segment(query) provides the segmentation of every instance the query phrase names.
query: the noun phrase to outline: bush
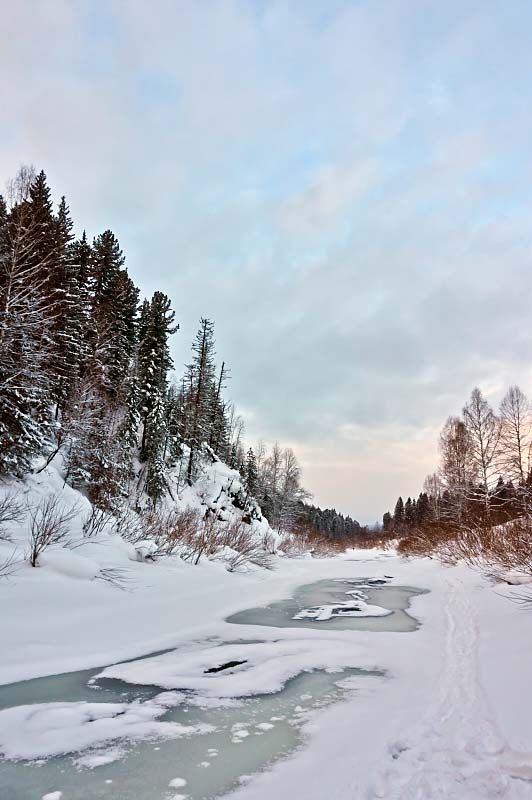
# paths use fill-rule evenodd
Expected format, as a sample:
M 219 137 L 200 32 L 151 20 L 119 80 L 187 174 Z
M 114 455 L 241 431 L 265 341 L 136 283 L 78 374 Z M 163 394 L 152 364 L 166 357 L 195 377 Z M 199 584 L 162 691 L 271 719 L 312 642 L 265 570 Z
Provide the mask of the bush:
M 51 545 L 61 543 L 69 543 L 68 536 L 70 532 L 69 523 L 79 512 L 77 506 L 66 511 L 62 506 L 61 501 L 58 495 L 48 495 L 40 501 L 36 507 L 30 510 L 30 551 L 27 557 L 32 567 L 36 567 L 41 553 Z
M 228 571 L 233 572 L 238 570 L 250 563 L 266 569 L 273 569 L 273 563 L 272 554 L 265 548 L 263 540 L 258 540 L 251 532 L 248 524 L 241 522 L 228 523 L 222 530 L 220 540 L 221 547 L 226 550 L 220 555 L 226 563 Z M 227 550 L 233 551 L 228 553 Z
M 452 538 L 439 544 L 437 551 L 439 556 L 444 560 L 452 562 L 463 560 L 471 566 L 478 567 L 491 574 L 499 576 L 506 571 L 516 571 L 532 577 L 532 518 L 521 518 L 498 526 L 473 526 L 461 528 Z
M 178 553 L 185 554 L 189 552 L 191 543 L 201 527 L 201 514 L 196 510 L 188 508 L 182 511 L 177 510 L 163 511 L 152 510 L 140 518 L 145 538 L 153 540 L 157 548 L 154 556 L 171 555 Z
M 103 532 L 103 531 L 107 525 L 114 521 L 114 517 L 112 513 L 92 505 L 83 523 L 82 528 L 84 538 L 91 538 Z
M 5 529 L 10 523 L 19 522 L 23 519 L 25 511 L 23 506 L 14 495 L 8 494 L 3 497 L 0 501 L 0 540 L 4 540 L 9 541 L 10 537 L 9 530 Z

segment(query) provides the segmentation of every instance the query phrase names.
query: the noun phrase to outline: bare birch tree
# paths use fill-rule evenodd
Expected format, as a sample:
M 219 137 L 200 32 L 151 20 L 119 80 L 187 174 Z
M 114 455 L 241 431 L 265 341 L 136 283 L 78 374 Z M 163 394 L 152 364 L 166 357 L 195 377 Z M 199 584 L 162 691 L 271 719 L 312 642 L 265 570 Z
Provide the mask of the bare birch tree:
M 460 523 L 464 520 L 466 512 L 468 490 L 477 478 L 473 461 L 472 442 L 467 428 L 463 420 L 458 417 L 449 417 L 440 435 L 440 440 L 439 444 L 441 456 L 440 475 L 448 496 L 446 506 L 442 508 L 442 513 L 447 516 L 452 516 L 453 520 Z
M 500 421 L 491 408 L 479 389 L 475 388 L 472 392 L 468 403 L 463 410 L 464 420 L 471 444 L 471 457 L 479 483 L 480 495 L 478 499 L 476 491 L 470 495 L 473 500 L 479 499 L 483 503 L 485 517 L 488 521 L 490 517 L 490 491 L 495 485 L 500 473 L 500 449 L 501 427 Z
M 528 399 L 518 386 L 512 386 L 505 395 L 500 406 L 501 435 L 500 440 L 501 464 L 507 477 L 514 483 L 515 487 L 524 500 L 525 507 L 528 508 L 529 504 L 526 497 L 528 479 L 531 467 L 532 431 L 532 409 Z

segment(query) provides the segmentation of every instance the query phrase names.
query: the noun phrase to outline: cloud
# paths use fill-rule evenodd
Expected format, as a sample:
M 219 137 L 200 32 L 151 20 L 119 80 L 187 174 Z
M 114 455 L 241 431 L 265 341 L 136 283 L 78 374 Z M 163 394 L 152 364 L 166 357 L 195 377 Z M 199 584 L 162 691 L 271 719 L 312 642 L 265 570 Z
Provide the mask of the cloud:
M 435 464 L 437 432 L 447 415 L 458 411 L 475 383 L 488 387 L 495 402 L 509 381 L 532 390 L 528 300 L 531 292 L 532 170 L 529 142 L 532 113 L 528 32 L 532 12 L 518 3 L 512 9 L 479 0 L 455 1 L 429 9 L 423 0 L 301 2 L 222 0 L 182 3 L 160 0 L 155 13 L 139 0 L 115 0 L 106 4 L 22 1 L 5 7 L 0 37 L 1 125 L 0 178 L 7 180 L 22 161 L 44 167 L 56 192 L 67 194 L 76 222 L 92 235 L 109 226 L 118 234 L 133 276 L 145 294 L 161 288 L 171 296 L 182 327 L 172 346 L 177 369 L 185 362 L 200 314 L 216 321 L 218 353 L 232 366 L 231 395 L 245 413 L 250 441 L 259 436 L 292 444 L 303 459 L 305 481 L 319 501 L 371 521 L 394 503 L 396 495 L 418 492 L 424 473 Z

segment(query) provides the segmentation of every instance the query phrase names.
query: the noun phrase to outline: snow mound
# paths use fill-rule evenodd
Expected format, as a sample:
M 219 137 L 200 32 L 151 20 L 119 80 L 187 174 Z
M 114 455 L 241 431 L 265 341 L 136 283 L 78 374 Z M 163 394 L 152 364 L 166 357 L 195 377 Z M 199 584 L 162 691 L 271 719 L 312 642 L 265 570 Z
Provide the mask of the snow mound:
M 97 677 L 118 679 L 130 684 L 158 686 L 169 689 L 191 690 L 210 698 L 232 698 L 279 692 L 288 680 L 302 672 L 324 669 L 333 671 L 358 666 L 366 652 L 360 646 L 346 639 L 292 637 L 285 640 L 252 643 L 242 642 L 218 645 L 210 645 L 189 650 L 180 649 L 162 655 L 111 666 L 103 670 Z M 237 664 L 226 668 L 222 666 L 226 664 Z
M 307 608 L 302 610 L 292 617 L 296 620 L 305 619 L 312 619 L 319 622 L 341 617 L 376 617 L 387 616 L 393 613 L 391 610 L 385 609 L 379 606 L 369 604 L 362 600 L 357 600 L 357 603 L 350 602 L 346 602 Z
M 41 554 L 39 561 L 39 566 L 47 568 L 52 571 L 71 578 L 81 580 L 93 580 L 101 575 L 101 569 L 100 564 L 91 558 L 84 556 L 65 548 L 58 549 L 50 549 Z
M 0 711 L 0 753 L 7 759 L 30 759 L 44 758 L 81 751 L 116 739 L 136 740 L 148 738 L 174 738 L 210 732 L 213 726 L 203 725 L 186 726 L 173 722 L 158 722 L 158 718 L 164 715 L 168 708 L 182 700 L 178 695 L 174 701 L 170 693 L 164 693 L 146 702 L 119 703 L 58 702 L 18 706 Z M 109 761 L 96 758 L 83 761 L 84 766 L 97 766 Z

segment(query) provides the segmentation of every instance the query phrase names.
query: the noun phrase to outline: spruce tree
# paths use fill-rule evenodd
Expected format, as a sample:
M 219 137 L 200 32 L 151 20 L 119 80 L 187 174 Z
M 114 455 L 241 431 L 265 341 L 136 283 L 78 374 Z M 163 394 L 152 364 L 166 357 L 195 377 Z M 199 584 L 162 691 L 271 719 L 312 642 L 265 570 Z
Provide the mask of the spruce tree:
M 164 450 L 165 439 L 167 431 L 164 396 L 158 389 L 152 397 L 152 407 L 148 415 L 146 427 L 147 433 L 144 457 L 147 462 L 147 471 L 145 487 L 146 492 L 155 505 L 164 492 L 165 486 L 164 467 L 165 469 Z
M 92 249 L 91 270 L 92 317 L 91 322 L 95 331 L 95 340 L 90 361 L 90 370 L 96 381 L 112 401 L 123 397 L 124 382 L 128 374 L 136 343 L 136 318 L 139 292 L 123 268 L 124 258 L 117 239 L 111 231 L 107 231 L 95 238 Z
M 250 494 L 254 495 L 257 488 L 258 478 L 258 473 L 255 455 L 253 449 L 249 448 L 246 458 L 245 469 L 244 471 L 247 489 Z
M 228 462 L 228 466 L 233 469 L 237 469 L 238 465 L 238 455 L 237 448 L 235 442 L 231 446 Z
M 170 387 L 167 402 L 168 430 L 168 450 L 171 461 L 181 457 L 183 452 L 183 445 L 187 440 L 187 435 L 189 418 L 188 409 L 188 404 L 190 396 L 186 389 L 185 379 L 183 378 L 179 386 Z
M 166 396 L 168 385 L 168 372 L 174 367 L 170 354 L 168 342 L 169 336 L 176 332 L 179 327 L 174 325 L 175 314 L 172 310 L 169 298 L 161 292 L 155 292 L 150 303 L 145 302 L 142 307 L 139 328 L 138 364 L 140 414 L 143 426 L 141 456 L 143 461 L 152 447 L 149 441 L 149 433 L 153 426 L 148 426 L 148 420 L 156 403 L 160 403 L 162 397 Z
M 192 347 L 193 357 L 191 364 L 187 368 L 187 383 L 190 387 L 190 399 L 189 403 L 190 421 L 186 442 L 189 448 L 189 455 L 187 471 L 187 479 L 190 485 L 193 479 L 196 454 L 202 443 L 209 438 L 212 409 L 214 378 L 214 327 L 212 321 L 202 317 L 199 329 Z
M 40 279 L 46 287 L 49 301 L 53 302 L 53 296 L 56 286 L 54 282 L 54 271 L 57 242 L 57 224 L 54 216 L 50 190 L 45 173 L 41 171 L 32 182 L 29 191 L 29 197 L 24 203 L 28 208 L 28 215 L 24 215 L 28 228 L 31 232 L 31 247 L 27 252 L 26 264 L 38 270 Z
M 76 488 L 84 489 L 92 503 L 101 508 L 112 510 L 118 507 L 121 499 L 127 496 L 129 484 L 132 477 L 131 462 L 122 427 L 123 423 L 119 409 L 102 405 L 96 394 L 92 415 L 85 423 L 83 434 L 73 441 L 66 460 L 68 482 Z
M 116 274 L 112 287 L 115 297 L 115 302 L 107 315 L 107 333 L 102 349 L 102 356 L 105 372 L 105 387 L 111 398 L 124 400 L 125 384 L 130 372 L 136 345 L 136 321 L 138 301 L 138 289 L 123 269 Z
M 64 196 L 59 206 L 56 222 L 56 242 L 54 263 L 49 285 L 53 287 L 52 362 L 50 366 L 53 401 L 57 404 L 57 409 L 63 409 L 80 376 L 82 340 L 84 331 L 79 311 L 81 299 L 77 273 L 72 245 L 73 236 L 72 232 L 73 224 Z
M 48 383 L 45 367 L 48 362 L 50 319 L 46 309 L 45 292 L 41 263 L 34 259 L 36 244 L 35 225 L 30 204 L 22 201 L 8 213 L 3 198 L 0 204 L 0 461 L 0 473 L 21 476 L 30 469 L 33 458 L 40 453 L 50 434 L 49 396 Z
M 385 512 L 383 516 L 383 531 L 387 532 L 391 530 L 393 526 L 393 520 L 391 515 L 389 512 Z
M 403 497 L 399 497 L 395 506 L 393 518 L 395 528 L 399 529 L 403 526 L 404 522 L 404 504 L 402 498 Z
M 405 525 L 409 528 L 413 527 L 414 521 L 414 517 L 415 509 L 412 500 L 409 496 L 404 506 L 404 519 Z
M 90 354 L 94 353 L 95 335 L 94 327 L 92 323 L 92 290 L 91 281 L 92 259 L 92 250 L 84 231 L 81 238 L 71 244 L 71 265 L 72 275 L 71 279 L 74 283 L 77 296 L 77 302 L 71 311 L 73 319 L 72 325 L 75 331 L 79 333 L 78 351 L 77 356 L 79 362 L 77 366 L 80 379 L 86 374 Z
M 422 527 L 431 521 L 431 509 L 428 495 L 423 491 L 419 496 L 416 505 L 416 523 Z
M 229 372 L 224 362 L 222 362 L 218 378 L 214 389 L 214 393 L 211 401 L 209 445 L 218 456 L 223 457 L 227 449 L 229 441 L 229 426 L 226 415 L 226 407 L 222 399 L 222 394 L 229 376 Z

